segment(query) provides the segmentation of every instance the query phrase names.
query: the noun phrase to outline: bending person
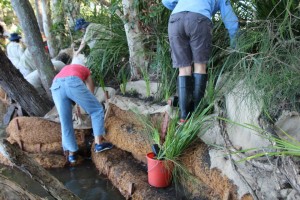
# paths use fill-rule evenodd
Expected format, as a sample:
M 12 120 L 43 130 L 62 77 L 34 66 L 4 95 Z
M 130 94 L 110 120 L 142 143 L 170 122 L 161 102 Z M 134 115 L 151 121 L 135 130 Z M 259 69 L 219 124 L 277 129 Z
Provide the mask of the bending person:
M 78 49 L 74 54 L 74 56 L 77 56 L 83 49 L 87 44 L 91 50 L 94 46 L 95 46 L 96 42 L 102 39 L 109 39 L 111 34 L 103 25 L 94 23 L 86 22 L 85 19 L 81 18 L 80 18 L 76 20 L 75 29 L 75 31 L 81 30 L 84 34 L 83 39 L 82 37 L 81 43 Z
M 91 116 L 93 133 L 94 135 L 95 143 L 94 152 L 101 152 L 105 150 L 110 149 L 113 147 L 111 143 L 104 142 L 103 134 L 105 134 L 104 121 L 104 111 L 103 107 L 94 95 L 94 84 L 91 75 L 91 71 L 86 67 L 82 65 L 78 64 L 71 64 L 64 67 L 55 77 L 51 87 L 52 96 L 60 118 L 62 135 L 62 146 L 64 151 L 68 151 L 69 153 L 68 159 L 70 163 L 75 163 L 76 159 L 75 152 L 79 149 L 75 137 L 72 119 L 72 102 L 76 103 L 80 106 Z
M 22 61 L 22 57 L 24 56 L 24 52 L 25 50 L 22 43 L 21 42 L 21 36 L 20 36 L 16 33 L 12 33 L 9 38 L 10 41 L 8 45 L 7 46 L 7 55 L 10 60 L 15 67 L 22 73 L 24 77 L 26 76 L 33 71 L 32 69 L 24 65 L 24 64 Z

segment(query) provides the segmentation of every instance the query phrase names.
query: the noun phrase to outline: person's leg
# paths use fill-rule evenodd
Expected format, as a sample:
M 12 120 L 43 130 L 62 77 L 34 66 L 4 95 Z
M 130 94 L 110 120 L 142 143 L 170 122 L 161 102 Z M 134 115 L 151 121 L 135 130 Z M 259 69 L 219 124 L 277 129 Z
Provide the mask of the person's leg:
M 90 115 L 92 123 L 92 127 L 94 135 L 95 136 L 101 136 L 105 134 L 104 123 L 104 110 L 102 106 L 95 96 L 90 92 L 84 84 L 82 85 L 77 87 L 76 89 L 72 88 L 69 93 L 72 93 L 73 102 L 74 101 L 80 106 Z
M 53 84 L 51 88 L 52 94 L 52 95 L 55 105 L 59 115 L 61 125 L 62 137 L 62 146 L 64 151 L 69 151 L 69 154 L 72 155 L 78 150 L 78 147 L 74 132 L 73 126 L 72 115 L 72 105 L 71 101 L 67 96 L 65 92 L 66 88 L 65 87 L 64 81 L 58 81 L 54 83 Z
M 200 14 L 194 13 L 189 14 L 191 25 L 189 31 L 191 36 L 190 43 L 193 56 L 194 66 L 194 74 L 193 72 L 194 84 L 193 96 L 194 102 L 194 109 L 197 107 L 204 95 L 207 81 L 207 63 L 209 59 L 211 53 L 212 45 L 212 23 L 210 19 Z
M 206 63 L 194 63 L 194 73 L 201 74 L 206 74 L 207 73 L 206 70 L 206 65 L 207 67 Z
M 112 147 L 113 146 L 109 143 L 104 143 L 103 140 L 104 140 L 103 135 L 105 134 L 104 121 L 104 111 L 103 107 L 99 101 L 97 99 L 88 89 L 82 81 L 77 81 L 77 83 L 76 87 L 70 87 L 69 90 L 69 97 L 85 110 L 91 117 L 92 125 L 93 132 L 95 140 L 95 145 L 104 145 L 100 147 L 103 148 L 108 149 Z
M 190 19 L 186 18 L 187 12 L 181 12 L 183 13 L 178 13 L 170 16 L 168 27 L 168 32 L 171 50 L 173 68 L 179 68 L 178 85 L 177 87 L 178 91 L 178 99 L 180 111 L 180 121 L 185 121 L 190 111 L 189 108 L 192 101 L 191 97 L 192 95 L 192 77 L 191 79 L 192 69 L 191 65 L 192 63 L 192 54 L 190 46 L 190 39 L 185 30 L 186 24 Z
M 185 122 L 187 118 L 190 113 L 190 105 L 192 101 L 192 92 L 191 94 L 192 88 L 192 83 L 191 70 L 191 66 L 186 66 L 188 67 L 181 67 L 179 68 L 178 87 L 179 109 L 180 107 L 180 121 L 181 123 Z
M 194 87 L 193 96 L 194 104 L 194 108 L 195 110 L 204 96 L 207 82 L 207 76 L 208 78 L 206 71 L 206 64 L 196 63 L 194 65 L 194 71 L 193 75 L 194 81 Z

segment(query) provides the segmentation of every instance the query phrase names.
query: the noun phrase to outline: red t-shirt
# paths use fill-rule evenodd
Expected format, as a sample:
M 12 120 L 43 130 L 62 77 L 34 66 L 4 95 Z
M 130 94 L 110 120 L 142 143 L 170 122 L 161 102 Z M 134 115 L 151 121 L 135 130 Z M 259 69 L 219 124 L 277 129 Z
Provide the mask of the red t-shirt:
M 54 79 L 58 78 L 62 78 L 70 76 L 76 76 L 80 78 L 80 79 L 84 81 L 90 76 L 91 72 L 87 67 L 77 64 L 69 64 L 71 65 L 67 65 L 64 67 L 62 69 L 55 77 Z

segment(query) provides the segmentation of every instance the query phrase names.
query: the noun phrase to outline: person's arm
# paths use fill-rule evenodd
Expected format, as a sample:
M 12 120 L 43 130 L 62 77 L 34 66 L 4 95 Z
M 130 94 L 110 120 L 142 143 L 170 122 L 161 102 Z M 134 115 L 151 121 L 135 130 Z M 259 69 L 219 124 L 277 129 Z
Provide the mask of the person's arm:
M 90 74 L 87 79 L 85 81 L 87 87 L 94 95 L 94 91 L 95 87 L 94 83 L 92 79 L 92 77 Z
M 81 42 L 80 46 L 78 50 L 74 52 L 74 56 L 77 56 L 85 46 L 86 45 L 86 41 L 85 43 L 84 38 Z
M 225 26 L 228 31 L 231 45 L 233 45 L 235 40 L 236 34 L 239 28 L 238 18 L 237 17 L 233 10 L 233 9 L 229 1 L 225 0 L 221 0 L 220 3 L 220 8 L 221 16 Z
M 172 10 L 175 8 L 178 2 L 178 0 L 162 0 L 162 3 L 167 9 Z
M 86 45 L 88 42 L 92 40 L 92 27 L 94 26 L 93 24 L 89 24 L 86 29 L 79 48 L 74 54 L 74 56 L 77 56 L 82 50 Z

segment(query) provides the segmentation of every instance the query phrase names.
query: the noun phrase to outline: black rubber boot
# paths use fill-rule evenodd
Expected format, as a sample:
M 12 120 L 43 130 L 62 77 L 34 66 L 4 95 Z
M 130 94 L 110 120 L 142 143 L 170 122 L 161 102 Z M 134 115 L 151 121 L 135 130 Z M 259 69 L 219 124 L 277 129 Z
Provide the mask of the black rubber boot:
M 194 105 L 194 109 L 196 109 L 198 105 L 204 96 L 207 82 L 208 75 L 207 74 L 203 74 L 195 73 L 193 74 L 194 80 L 194 88 L 193 93 Z
M 178 94 L 180 113 L 180 120 L 182 121 L 186 120 L 187 117 L 190 111 L 189 109 L 192 101 L 192 77 L 190 76 L 179 76 L 178 79 Z
M 179 78 L 177 78 L 176 87 L 177 90 L 175 95 L 174 95 L 169 98 L 170 104 L 172 107 L 179 107 L 179 103 L 178 90 Z
M 174 96 L 176 95 L 172 96 L 168 99 L 171 101 L 171 106 L 176 107 L 180 106 L 179 105 L 179 101 L 178 96 Z

